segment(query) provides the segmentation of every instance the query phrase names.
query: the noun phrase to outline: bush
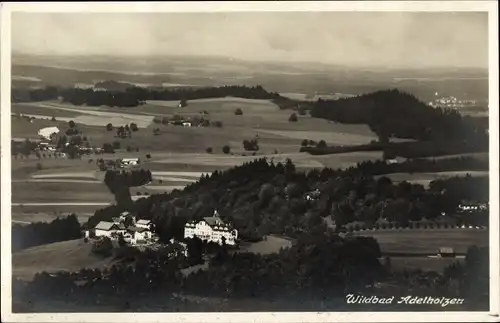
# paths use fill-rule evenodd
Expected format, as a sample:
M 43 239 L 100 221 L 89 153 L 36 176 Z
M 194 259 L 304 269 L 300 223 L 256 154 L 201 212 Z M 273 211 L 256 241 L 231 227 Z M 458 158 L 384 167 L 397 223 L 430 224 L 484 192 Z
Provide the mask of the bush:
M 212 154 L 211 153 L 213 152 L 213 148 L 212 147 L 208 147 L 207 149 L 206 147 L 206 153 Z
M 327 145 L 325 141 L 323 140 L 322 140 L 317 144 L 317 148 L 327 148 Z
M 243 113 L 242 109 L 238 108 L 237 108 L 234 113 L 236 115 L 243 115 Z
M 301 144 L 302 147 L 307 147 L 309 143 L 310 142 L 306 139 L 304 139 Z
M 289 118 L 289 121 L 292 122 L 297 122 L 298 120 L 297 115 L 294 113 L 292 113 Z
M 55 117 L 56 116 L 52 116 L 51 121 L 57 121 Z
M 136 123 L 131 123 L 130 126 L 130 130 L 134 132 L 138 131 L 138 127 Z
M 112 131 L 113 129 L 113 125 L 110 123 L 109 122 L 106 126 L 106 130 L 108 131 Z
M 74 128 L 76 125 L 74 121 L 72 120 L 71 119 L 68 123 L 69 128 Z
M 151 158 L 151 155 L 150 154 L 146 154 L 146 158 L 149 159 Z
M 229 154 L 230 152 L 230 147 L 228 145 L 224 145 L 226 146 L 223 146 L 222 150 L 224 154 Z

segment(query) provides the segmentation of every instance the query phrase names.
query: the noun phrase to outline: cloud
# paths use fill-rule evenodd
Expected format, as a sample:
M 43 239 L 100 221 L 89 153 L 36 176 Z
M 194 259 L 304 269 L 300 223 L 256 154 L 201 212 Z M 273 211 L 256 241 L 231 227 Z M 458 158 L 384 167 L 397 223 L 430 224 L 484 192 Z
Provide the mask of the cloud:
M 488 54 L 487 15 L 482 13 L 428 13 L 308 12 L 248 13 L 161 13 L 147 14 L 131 13 L 111 14 L 79 13 L 52 14 L 42 13 L 14 13 L 12 17 L 13 23 L 13 50 L 24 53 L 72 55 L 77 54 L 135 55 L 217 55 L 254 60 L 307 61 L 349 65 L 366 64 L 377 66 L 387 65 L 410 66 L 439 66 L 444 65 L 486 67 Z

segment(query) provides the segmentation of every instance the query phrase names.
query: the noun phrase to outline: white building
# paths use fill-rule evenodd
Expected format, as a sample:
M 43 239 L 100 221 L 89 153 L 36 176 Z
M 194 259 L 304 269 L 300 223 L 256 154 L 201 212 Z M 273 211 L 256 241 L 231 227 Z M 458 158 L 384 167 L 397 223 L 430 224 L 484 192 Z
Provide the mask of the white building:
M 191 125 L 191 122 L 184 122 L 182 123 L 183 127 L 191 127 L 192 123 Z
M 152 239 L 152 232 L 148 229 L 140 227 L 132 226 L 131 226 L 127 228 L 127 236 L 130 235 L 130 241 L 132 244 L 136 244 L 139 242 L 144 242 L 149 239 Z
M 116 238 L 121 234 L 125 234 L 126 230 L 124 225 L 120 223 L 115 223 L 111 222 L 101 221 L 96 226 L 94 230 L 95 236 L 97 237 L 101 236 L 105 236 L 111 238 Z
M 131 166 L 138 165 L 140 162 L 139 158 L 125 158 L 121 159 L 121 164 L 128 166 Z
M 56 127 L 45 127 L 47 128 L 43 128 L 38 131 L 38 135 L 44 137 L 44 138 L 49 140 L 55 135 L 59 133 L 59 129 Z
M 143 219 L 141 219 L 136 222 L 135 226 L 139 228 L 142 228 L 150 230 L 152 222 L 149 220 Z
M 216 210 L 213 217 L 204 217 L 200 222 L 192 221 L 186 223 L 185 228 L 184 234 L 184 238 L 190 238 L 197 237 L 204 241 L 209 242 L 213 242 L 221 244 L 224 239 L 226 244 L 231 245 L 235 245 L 238 237 L 238 232 L 229 225 L 224 223 L 217 214 Z

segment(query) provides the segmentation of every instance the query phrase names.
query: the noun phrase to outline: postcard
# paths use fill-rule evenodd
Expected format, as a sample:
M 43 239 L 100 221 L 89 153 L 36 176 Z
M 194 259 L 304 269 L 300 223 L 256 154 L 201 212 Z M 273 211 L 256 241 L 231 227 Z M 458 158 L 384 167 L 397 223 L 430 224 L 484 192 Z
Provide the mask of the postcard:
M 495 1 L 383 1 L 223 2 L 7 3 L 1 4 L 1 120 L 2 322 L 419 322 L 499 322 L 498 91 L 498 9 Z

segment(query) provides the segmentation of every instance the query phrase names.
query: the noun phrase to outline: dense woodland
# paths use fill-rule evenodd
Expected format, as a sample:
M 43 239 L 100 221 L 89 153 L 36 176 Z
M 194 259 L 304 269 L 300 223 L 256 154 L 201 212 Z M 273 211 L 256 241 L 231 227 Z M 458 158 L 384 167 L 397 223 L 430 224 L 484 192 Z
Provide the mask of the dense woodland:
M 330 120 L 341 123 L 358 124 L 366 124 L 379 136 L 380 142 L 386 142 L 391 138 L 405 138 L 425 141 L 432 140 L 448 140 L 487 141 L 487 124 L 478 122 L 475 118 L 461 116 L 457 110 L 451 109 L 434 108 L 422 102 L 413 96 L 395 89 L 379 91 L 354 97 L 335 100 L 325 100 L 319 99 L 314 105 L 310 112 L 311 116 Z
M 341 238 L 335 235 L 317 235 L 301 238 L 295 245 L 276 254 L 264 256 L 247 253 L 235 253 L 219 252 L 214 255 L 208 269 L 185 276 L 179 271 L 187 264 L 182 255 L 175 258 L 168 257 L 165 250 L 143 252 L 120 250 L 115 259 L 122 262 L 105 269 L 83 269 L 73 273 L 48 274 L 44 272 L 37 274 L 31 283 L 13 280 L 13 295 L 25 304 L 31 304 L 47 297 L 80 303 L 100 304 L 118 301 L 123 310 L 131 310 L 144 299 L 162 297 L 162 311 L 197 311 L 189 301 L 180 302 L 173 299 L 175 294 L 228 298 L 229 302 L 242 298 L 248 300 L 281 301 L 280 311 L 331 309 L 346 308 L 342 304 L 346 293 L 376 294 L 380 296 L 406 296 L 410 289 L 415 294 L 438 297 L 461 297 L 467 300 L 463 307 L 450 309 L 485 310 L 488 303 L 488 248 L 471 247 L 467 252 L 465 263 L 453 263 L 441 273 L 416 270 L 393 270 L 389 263 L 382 264 L 376 257 L 379 253 L 379 246 L 372 238 Z M 269 304 L 254 308 L 249 301 L 247 310 L 269 310 Z M 390 284 L 391 288 L 373 288 L 373 283 Z M 373 310 L 388 310 L 405 309 L 404 305 L 395 309 L 392 304 L 387 307 Z M 217 305 L 209 305 L 205 311 L 220 311 Z M 423 308 L 429 309 L 441 308 L 435 305 Z M 301 305 L 293 300 L 300 300 Z M 199 311 L 200 304 L 195 304 Z
M 63 88 L 53 87 L 49 87 L 42 89 L 12 89 L 12 102 L 27 102 L 53 100 L 61 98 L 63 102 L 67 102 L 76 105 L 124 107 L 132 107 L 137 106 L 148 100 L 177 100 L 182 101 L 206 98 L 216 98 L 230 96 L 252 99 L 272 99 L 280 96 L 275 93 L 269 93 L 260 86 L 251 87 L 241 86 L 224 86 L 220 87 L 214 87 L 187 89 L 186 88 L 164 89 L 160 90 L 137 87 L 129 87 L 122 91 L 97 91 L 93 89 Z
M 157 194 L 131 204 L 127 200 L 109 208 L 98 210 L 88 223 L 90 228 L 100 221 L 108 220 L 130 207 L 142 218 L 152 219 L 162 241 L 167 241 L 173 237 L 182 239 L 184 223 L 211 215 L 214 209 L 218 210 L 224 220 L 234 223 L 243 239 L 254 240 L 268 234 L 282 234 L 296 239 L 306 232 L 327 232 L 324 218 L 330 217 L 339 229 L 352 222 L 363 222 L 370 227 L 381 221 L 393 222 L 398 226 L 408 226 L 413 222 L 425 219 L 439 222 L 442 213 L 453 214 L 457 224 L 487 225 L 488 213 L 471 217 L 456 215 L 457 206 L 464 200 L 480 202 L 488 201 L 488 177 L 465 177 L 434 181 L 427 190 L 423 185 L 405 182 L 394 183 L 387 177 L 373 178 L 374 175 L 400 171 L 433 171 L 464 167 L 485 167 L 485 163 L 469 158 L 433 161 L 414 160 L 401 164 L 388 165 L 381 162 L 364 162 L 350 168 L 339 170 L 328 169 L 314 170 L 307 173 L 297 171 L 291 160 L 284 164 L 271 162 L 265 159 L 259 159 L 222 172 L 218 171 L 200 178 L 199 182 L 188 185 L 183 191 L 176 190 L 167 194 Z M 304 195 L 315 190 L 320 190 L 319 199 L 307 200 Z

